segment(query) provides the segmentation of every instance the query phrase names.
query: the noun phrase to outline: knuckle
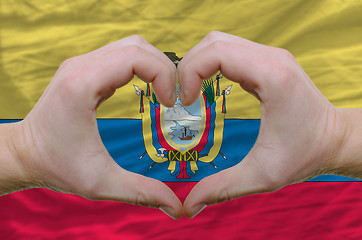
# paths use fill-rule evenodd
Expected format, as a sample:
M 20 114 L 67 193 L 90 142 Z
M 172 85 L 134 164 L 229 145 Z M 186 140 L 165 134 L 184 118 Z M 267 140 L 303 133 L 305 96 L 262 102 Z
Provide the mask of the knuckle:
M 267 72 L 265 73 L 269 76 L 271 76 L 271 82 L 274 87 L 279 88 L 284 88 L 290 85 L 293 81 L 295 77 L 295 73 L 292 68 L 287 62 L 282 61 L 278 60 L 280 61 L 270 61 L 268 65 L 270 67 L 266 68 L 265 68 Z
M 280 48 L 271 47 L 272 51 L 271 50 L 272 56 L 266 57 L 265 62 L 267 67 L 265 69 L 267 75 L 272 76 L 273 82 L 274 87 L 285 87 L 294 81 L 296 75 L 295 66 L 295 60 L 292 54 L 288 50 Z
M 143 43 L 148 42 L 140 35 L 133 35 L 129 37 L 129 40 L 134 43 L 137 44 L 145 44 Z
M 142 50 L 142 48 L 138 45 L 133 43 L 133 44 L 127 46 L 123 49 L 123 53 L 130 57 L 133 56 L 133 57 L 139 54 Z
M 281 83 L 286 83 L 293 79 L 294 73 L 292 69 L 291 69 L 289 65 L 282 62 L 278 62 L 280 63 L 275 63 L 273 67 L 279 77 L 278 78 Z
M 217 203 L 221 203 L 227 201 L 234 199 L 233 198 L 230 193 L 228 189 L 226 188 L 222 188 L 224 189 L 221 189 L 219 196 L 217 200 Z
M 137 192 L 135 198 L 133 202 L 137 205 L 145 206 L 148 207 L 150 206 L 147 200 L 146 199 L 145 194 L 144 194 L 141 192 Z
M 82 89 L 82 84 L 81 79 L 79 75 L 80 74 L 75 71 L 69 73 L 64 77 L 62 79 L 60 85 L 60 90 L 62 90 L 65 94 L 67 97 L 77 96 L 81 93 Z
M 218 52 L 223 52 L 227 49 L 228 45 L 228 43 L 222 40 L 217 40 L 213 41 L 210 45 L 211 50 Z
M 213 41 L 221 39 L 221 38 L 223 34 L 222 32 L 218 31 L 212 31 L 208 33 L 205 37 L 205 39 L 209 41 Z
M 153 198 L 153 194 L 147 186 L 149 186 L 150 182 L 154 182 L 157 180 L 149 179 L 145 178 L 147 177 L 143 177 L 135 180 L 135 185 L 139 186 L 137 188 L 132 190 L 128 200 L 130 203 L 134 204 L 148 207 L 152 207 Z
M 82 65 L 82 61 L 79 61 L 79 56 L 78 56 L 67 59 L 60 66 L 58 71 L 60 72 L 59 76 L 57 80 L 58 82 L 59 80 L 59 91 L 65 94 L 65 96 L 70 97 L 75 96 L 79 94 L 83 91 L 86 84 L 84 84 L 84 75 L 89 72 L 89 70 L 83 63 Z
M 207 203 L 208 204 L 213 204 L 220 203 L 231 200 L 237 197 L 238 197 L 238 192 L 237 188 L 233 185 L 233 181 L 230 181 L 230 175 L 224 172 L 224 173 L 219 174 L 219 177 L 211 176 L 200 181 L 202 187 L 208 189 L 214 189 L 214 193 L 211 196 Z M 220 185 L 220 182 L 224 183 Z
M 294 59 L 294 57 L 287 49 L 279 48 L 278 49 L 279 54 L 287 59 Z
M 63 70 L 67 70 L 73 66 L 74 62 L 75 62 L 77 57 L 71 57 L 73 58 L 69 58 L 63 61 L 60 66 L 59 69 L 60 70 L 65 71 Z

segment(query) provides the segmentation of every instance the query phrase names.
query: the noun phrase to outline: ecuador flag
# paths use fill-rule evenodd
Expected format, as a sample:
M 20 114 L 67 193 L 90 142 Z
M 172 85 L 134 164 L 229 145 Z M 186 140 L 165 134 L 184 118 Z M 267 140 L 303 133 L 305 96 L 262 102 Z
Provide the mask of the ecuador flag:
M 98 1 L 94 0 L 64 1 L 47 1 L 43 0 L 25 1 L 0 1 L 0 124 L 23 119 L 33 107 L 49 83 L 61 63 L 68 58 L 86 53 L 127 36 L 138 34 L 165 53 L 176 63 L 210 31 L 216 30 L 239 36 L 263 44 L 288 49 L 327 99 L 336 106 L 347 108 L 362 108 L 362 5 L 361 1 L 319 0 L 224 1 L 206 0 L 200 1 L 130 0 Z M 361 184 L 358 180 L 335 176 L 321 176 L 307 182 L 291 185 L 276 192 L 248 196 L 208 207 L 193 219 L 173 220 L 158 210 L 110 201 L 91 201 L 74 195 L 59 193 L 44 189 L 30 189 L 0 197 L 0 239 L 247 239 L 362 239 L 362 203 Z M 193 105 L 186 107 L 178 100 L 173 108 L 166 108 L 159 103 L 152 87 L 135 77 L 130 84 L 123 87 L 97 110 L 97 115 L 100 135 L 109 153 L 120 166 L 128 170 L 165 182 L 183 201 L 193 186 L 203 178 L 239 163 L 249 152 L 257 138 L 260 124 L 260 106 L 259 101 L 219 73 L 204 82 L 198 99 Z

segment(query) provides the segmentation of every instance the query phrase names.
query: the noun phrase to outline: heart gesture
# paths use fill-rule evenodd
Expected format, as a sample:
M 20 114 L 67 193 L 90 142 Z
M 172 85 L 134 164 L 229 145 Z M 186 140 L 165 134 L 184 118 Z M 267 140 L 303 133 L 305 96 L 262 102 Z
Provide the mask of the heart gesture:
M 290 184 L 306 180 L 319 175 L 329 173 L 355 177 L 360 177 L 362 173 L 361 163 L 362 153 L 360 149 L 362 129 L 360 122 L 362 115 L 361 109 L 342 109 L 334 107 L 321 93 L 288 51 L 255 43 L 239 37 L 219 32 L 211 32 L 198 44 L 188 52 L 176 67 L 164 54 L 139 36 L 128 37 L 89 53 L 66 60 L 61 66 L 34 108 L 22 122 L 0 125 L 0 164 L 0 195 L 18 190 L 33 187 L 44 187 L 63 192 L 74 193 L 90 199 L 101 200 L 112 200 L 159 208 L 173 218 L 180 218 L 183 212 L 188 217 L 193 217 L 206 206 L 246 195 L 274 191 Z M 181 101 L 185 105 L 191 105 L 199 96 L 203 80 L 213 76 L 217 71 L 238 84 L 261 102 L 261 124 L 257 141 L 245 159 L 233 167 L 203 179 L 192 189 L 183 206 L 174 193 L 163 182 L 126 171 L 116 164 L 105 148 L 99 135 L 96 118 L 96 109 L 104 101 L 113 95 L 116 89 L 130 82 L 134 75 L 152 85 L 159 102 L 168 107 L 172 107 L 176 100 L 176 75 L 178 75 Z

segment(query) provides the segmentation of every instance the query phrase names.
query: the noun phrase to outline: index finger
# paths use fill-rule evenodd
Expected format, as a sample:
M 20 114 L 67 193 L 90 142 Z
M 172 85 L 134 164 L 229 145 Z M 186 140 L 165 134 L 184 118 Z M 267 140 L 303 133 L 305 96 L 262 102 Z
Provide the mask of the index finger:
M 128 83 L 136 75 L 145 82 L 151 83 L 159 101 L 166 106 L 173 106 L 176 99 L 176 91 L 175 87 L 176 77 L 176 69 L 174 65 L 165 55 L 150 44 L 140 36 L 132 36 L 110 44 L 92 52 L 69 59 L 63 65 L 61 73 L 55 75 L 61 78 L 65 84 L 75 89 L 79 99 L 90 98 L 92 107 L 96 107 L 102 99 L 110 97 L 116 89 L 121 87 Z
M 264 86 L 268 86 L 268 81 L 270 82 L 272 76 L 279 70 L 288 69 L 282 64 L 290 64 L 286 57 L 281 53 L 286 50 L 258 44 L 242 38 L 219 32 L 212 32 L 205 37 L 202 41 L 187 53 L 178 65 L 178 75 L 180 87 L 180 97 L 184 105 L 191 105 L 197 98 L 201 89 L 202 81 L 212 76 L 219 70 L 227 78 L 238 83 L 247 91 L 251 93 L 261 100 L 264 93 L 262 90 Z

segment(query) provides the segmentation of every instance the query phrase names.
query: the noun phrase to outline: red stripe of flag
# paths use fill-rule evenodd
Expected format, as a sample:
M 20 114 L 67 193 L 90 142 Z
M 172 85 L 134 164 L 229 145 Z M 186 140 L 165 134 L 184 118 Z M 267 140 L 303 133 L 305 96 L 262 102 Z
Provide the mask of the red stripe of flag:
M 193 219 L 187 219 L 173 220 L 158 210 L 127 204 L 114 202 L 90 201 L 74 195 L 58 193 L 43 189 L 32 189 L 0 197 L 0 239 L 269 239 L 339 239 L 362 239 L 362 195 L 360 182 L 307 182 L 289 186 L 274 193 L 261 194 L 244 197 L 220 204 L 208 207 Z M 167 183 L 183 201 L 196 182 L 182 183 Z

